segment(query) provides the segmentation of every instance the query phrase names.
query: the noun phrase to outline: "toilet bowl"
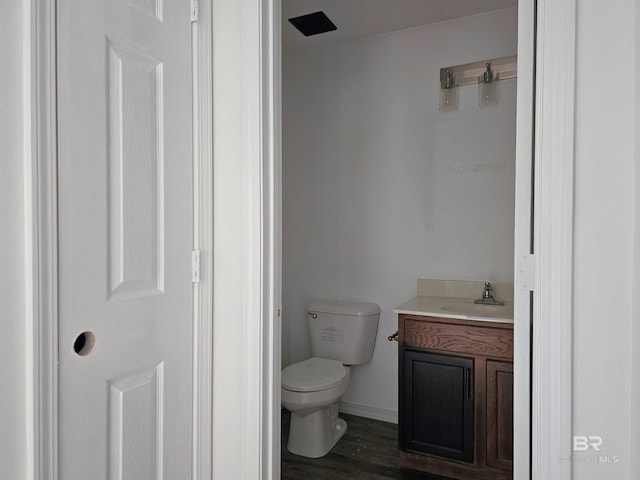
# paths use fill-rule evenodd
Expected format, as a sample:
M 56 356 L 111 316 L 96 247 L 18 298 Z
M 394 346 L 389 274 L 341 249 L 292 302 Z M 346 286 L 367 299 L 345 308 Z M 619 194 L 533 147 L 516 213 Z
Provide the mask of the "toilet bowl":
M 369 362 L 373 354 L 380 308 L 374 304 L 331 301 L 316 301 L 309 304 L 308 311 L 312 350 L 312 358 L 287 366 L 282 372 L 281 404 L 291 412 L 291 422 L 287 448 L 291 453 L 310 458 L 317 458 L 326 455 L 347 431 L 347 423 L 338 416 L 339 400 L 348 388 L 352 365 L 357 365 Z
M 339 361 L 313 358 L 300 362 L 284 369 L 282 373 L 283 379 L 281 391 L 281 401 L 283 406 L 291 412 L 291 422 L 289 434 L 288 449 L 291 453 L 310 458 L 318 458 L 326 455 L 346 432 L 347 428 L 346 422 L 338 417 L 338 401 L 348 387 L 350 367 L 344 366 Z M 308 373 L 303 377 L 294 371 L 302 368 Z

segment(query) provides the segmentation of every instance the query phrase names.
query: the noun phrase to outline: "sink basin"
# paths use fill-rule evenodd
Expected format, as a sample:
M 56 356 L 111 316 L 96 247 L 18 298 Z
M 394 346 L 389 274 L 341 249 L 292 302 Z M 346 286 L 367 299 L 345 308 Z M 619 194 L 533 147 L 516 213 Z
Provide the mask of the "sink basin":
M 498 305 L 476 304 L 469 300 L 467 301 L 458 301 L 442 306 L 440 310 L 447 312 L 463 315 L 483 317 L 513 318 L 513 305 L 508 305 L 506 306 Z

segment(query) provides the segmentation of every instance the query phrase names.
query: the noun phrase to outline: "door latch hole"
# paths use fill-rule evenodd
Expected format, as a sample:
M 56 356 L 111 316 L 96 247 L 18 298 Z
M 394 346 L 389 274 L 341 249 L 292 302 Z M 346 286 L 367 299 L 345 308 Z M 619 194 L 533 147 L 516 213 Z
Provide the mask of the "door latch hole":
M 74 350 L 77 355 L 82 356 L 86 356 L 92 352 L 96 344 L 97 340 L 95 334 L 89 331 L 86 331 L 78 335 L 74 343 Z

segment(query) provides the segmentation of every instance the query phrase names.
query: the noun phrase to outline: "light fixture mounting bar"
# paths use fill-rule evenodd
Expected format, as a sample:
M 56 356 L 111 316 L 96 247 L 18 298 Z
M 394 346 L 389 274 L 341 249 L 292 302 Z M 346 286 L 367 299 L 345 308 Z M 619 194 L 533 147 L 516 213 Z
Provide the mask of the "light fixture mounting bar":
M 453 78 L 453 86 L 463 86 L 467 85 L 478 84 L 478 78 L 482 76 L 486 70 L 487 63 L 490 64 L 491 70 L 493 74 L 493 81 L 499 80 L 503 80 L 517 77 L 517 55 L 474 62 L 462 65 L 446 67 L 440 69 L 440 80 L 441 84 L 445 80 L 448 70 Z

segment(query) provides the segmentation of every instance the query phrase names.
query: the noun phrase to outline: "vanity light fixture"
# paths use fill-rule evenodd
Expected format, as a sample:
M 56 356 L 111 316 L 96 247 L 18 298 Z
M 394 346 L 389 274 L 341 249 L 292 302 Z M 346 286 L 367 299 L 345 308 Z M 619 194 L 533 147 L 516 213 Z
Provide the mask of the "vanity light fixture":
M 483 107 L 498 104 L 497 81 L 517 78 L 517 56 L 513 56 L 496 58 L 462 65 L 440 68 L 440 106 L 439 110 L 443 112 L 457 110 L 458 104 L 459 87 L 470 85 L 477 85 L 479 96 L 479 105 Z
M 440 97 L 439 110 L 442 112 L 458 110 L 458 93 L 454 83 L 453 77 L 450 70 L 445 70 L 443 75 L 441 74 L 441 82 Z

